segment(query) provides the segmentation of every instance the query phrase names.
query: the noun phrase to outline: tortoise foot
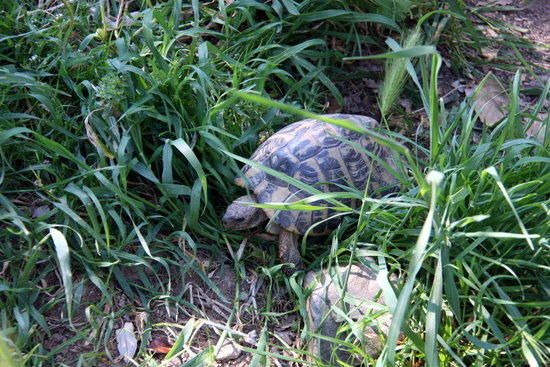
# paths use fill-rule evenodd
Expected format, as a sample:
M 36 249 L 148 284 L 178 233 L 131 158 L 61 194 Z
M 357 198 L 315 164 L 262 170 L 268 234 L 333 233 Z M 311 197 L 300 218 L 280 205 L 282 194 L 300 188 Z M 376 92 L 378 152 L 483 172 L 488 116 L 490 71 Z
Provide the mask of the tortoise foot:
M 281 262 L 293 264 L 294 266 L 293 268 L 287 267 L 283 268 L 284 273 L 289 276 L 296 272 L 296 271 L 300 271 L 305 269 L 301 256 L 298 249 L 298 235 L 294 233 L 284 230 L 283 229 L 279 235 L 279 257 Z

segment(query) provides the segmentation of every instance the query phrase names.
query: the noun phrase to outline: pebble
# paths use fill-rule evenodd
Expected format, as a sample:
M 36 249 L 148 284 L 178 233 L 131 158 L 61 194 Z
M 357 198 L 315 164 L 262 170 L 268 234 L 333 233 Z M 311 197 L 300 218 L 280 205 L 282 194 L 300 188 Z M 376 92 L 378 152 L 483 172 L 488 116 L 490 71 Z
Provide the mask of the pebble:
M 229 340 L 226 340 L 220 349 L 216 357 L 216 361 L 221 362 L 237 359 L 240 355 L 242 351 L 238 348 L 236 344 Z

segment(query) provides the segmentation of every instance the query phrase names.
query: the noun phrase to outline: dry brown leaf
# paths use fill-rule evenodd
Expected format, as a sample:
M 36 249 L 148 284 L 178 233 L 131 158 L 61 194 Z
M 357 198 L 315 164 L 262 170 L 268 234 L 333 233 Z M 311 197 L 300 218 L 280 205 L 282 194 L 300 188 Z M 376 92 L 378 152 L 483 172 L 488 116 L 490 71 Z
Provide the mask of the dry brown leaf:
M 6 271 L 7 270 L 10 263 L 10 261 L 4 261 L 2 265 L 2 271 L 0 271 L 0 276 L 4 276 L 3 275 Z
M 335 98 L 330 98 L 325 104 L 327 114 L 328 113 L 336 113 L 341 111 L 342 109 L 342 107 Z
M 218 353 L 216 356 L 216 360 L 219 362 L 225 362 L 236 359 L 241 355 L 242 351 L 236 344 L 229 340 L 226 340 L 223 344 Z
M 45 205 L 40 205 L 42 206 L 30 206 L 31 213 L 31 217 L 35 219 L 49 212 L 50 210 L 49 206 Z
M 372 79 L 364 78 L 363 79 L 364 83 L 365 81 L 365 86 L 368 88 L 378 90 L 379 86 L 379 83 Z
M 473 94 L 472 100 L 474 104 L 474 109 L 479 115 L 480 121 L 491 128 L 493 126 L 505 117 L 506 111 L 509 104 L 509 100 L 505 90 L 499 80 L 490 72 L 480 83 L 475 90 L 466 90 L 467 95 Z
M 155 338 L 149 343 L 148 348 L 153 350 L 154 352 L 162 354 L 166 354 L 171 350 L 172 346 L 172 344 L 168 342 L 165 338 Z
M 135 321 L 138 335 L 142 335 L 144 332 L 148 318 L 148 314 L 145 312 L 137 312 L 135 316 Z
M 496 1 L 492 1 L 493 6 L 494 5 L 505 6 L 514 5 L 514 0 L 494 0 Z

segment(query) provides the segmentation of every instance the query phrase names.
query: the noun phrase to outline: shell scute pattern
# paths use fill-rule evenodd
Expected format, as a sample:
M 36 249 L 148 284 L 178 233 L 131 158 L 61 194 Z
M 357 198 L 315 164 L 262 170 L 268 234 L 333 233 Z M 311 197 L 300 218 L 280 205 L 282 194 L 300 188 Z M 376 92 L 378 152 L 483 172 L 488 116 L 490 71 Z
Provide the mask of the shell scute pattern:
M 327 222 L 323 220 L 327 218 L 326 217 L 328 213 L 326 214 L 322 211 L 312 211 L 312 215 L 311 218 L 312 222 L 310 225 L 311 227 L 311 224 L 315 224 L 315 227 L 312 228 L 312 234 L 322 234 L 326 233 L 329 229 L 327 227 Z M 307 231 L 308 227 L 304 229 Z
M 372 169 L 370 185 L 378 177 L 387 184 L 396 181 L 384 169 L 370 159 L 368 155 L 345 142 L 347 140 L 387 159 L 389 155 L 385 148 L 374 143 L 369 137 L 347 129 L 312 119 L 307 119 L 288 125 L 266 140 L 252 155 L 251 160 L 290 176 L 323 192 L 343 191 L 337 184 L 352 184 L 359 189 L 364 189 Z M 312 195 L 255 167 L 245 166 L 242 171 L 248 179 L 244 181 L 255 193 L 260 203 L 290 203 Z M 333 230 L 340 221 L 339 217 L 325 220 L 336 212 L 330 209 L 311 211 L 294 211 L 290 210 L 278 211 L 265 209 L 266 215 L 283 228 L 303 235 L 314 224 L 311 233 L 315 235 L 325 234 Z M 377 122 L 369 117 L 349 115 L 326 115 L 329 117 L 345 119 L 367 128 L 377 127 Z M 327 201 L 319 200 L 314 205 L 327 205 Z M 349 206 L 353 201 L 344 200 Z
M 325 179 L 323 174 L 317 169 L 309 163 L 301 163 L 298 170 L 298 174 L 297 178 L 301 181 L 309 185 L 314 185 Z
M 371 139 L 367 137 L 362 137 L 359 141 L 360 145 L 366 150 L 370 151 L 374 153 L 378 153 L 381 151 L 387 151 L 384 149 L 380 149 L 378 148 L 382 148 L 378 145 Z
M 281 134 L 290 136 L 292 138 L 302 138 L 301 135 L 310 131 L 311 131 L 323 123 L 317 120 L 311 119 L 305 119 L 289 125 L 278 131 L 274 136 Z
M 292 196 L 299 200 L 307 198 L 309 195 L 307 192 L 293 185 L 289 185 L 289 190 L 292 194 Z
M 277 186 L 271 183 L 268 183 L 265 187 L 256 194 L 259 202 L 262 203 L 273 202 L 272 198 L 277 188 Z
M 348 140 L 355 141 L 359 141 L 357 140 L 361 139 L 362 135 L 357 132 L 342 128 L 340 128 L 340 132 L 341 131 L 343 136 Z
M 293 228 L 294 224 L 295 226 L 296 220 L 295 215 L 286 215 L 282 216 L 279 216 L 277 221 L 280 226 L 287 229 Z
M 263 164 L 266 164 L 266 161 L 270 159 L 270 157 L 280 149 L 286 145 L 289 141 L 293 139 L 293 136 L 286 134 L 280 134 L 278 133 L 272 136 L 259 146 L 250 159 L 253 161 Z M 247 165 L 243 169 L 243 173 L 247 174 L 247 170 L 253 168 Z
M 369 167 L 365 166 L 361 167 L 358 167 L 352 171 L 351 175 L 353 184 L 357 189 L 363 189 L 366 185 L 369 179 Z
M 337 147 L 342 144 L 342 141 L 338 139 L 332 135 L 325 135 L 322 140 L 322 144 L 325 149 L 328 149 Z
M 298 233 L 305 233 L 312 223 L 314 223 L 312 219 L 312 212 L 310 211 L 303 211 L 298 214 L 295 224 Z
M 341 162 L 330 154 L 333 153 L 329 150 L 325 150 L 316 157 L 316 161 L 319 167 L 323 173 L 327 182 L 334 183 L 345 183 L 345 175 L 343 171 Z
M 348 144 L 344 144 L 340 149 L 341 155 L 342 153 L 342 158 L 349 164 L 356 164 L 362 160 L 362 155 L 350 145 Z
M 329 149 L 325 149 L 316 156 L 315 159 L 322 171 L 326 173 L 328 172 L 341 170 L 340 169 L 340 165 L 337 159 L 330 155 L 331 151 Z
M 248 178 L 250 181 L 251 188 L 252 187 L 257 187 L 260 183 L 266 179 L 266 175 L 265 172 L 255 169 L 253 175 L 248 176 Z
M 305 137 L 304 139 L 299 139 L 289 142 L 288 148 L 292 153 L 298 160 L 303 161 L 313 157 L 321 151 L 323 147 L 317 139 Z
M 269 166 L 274 169 L 291 177 L 295 177 L 294 176 L 299 167 L 300 160 L 296 157 L 287 149 L 281 149 L 272 154 L 269 162 Z

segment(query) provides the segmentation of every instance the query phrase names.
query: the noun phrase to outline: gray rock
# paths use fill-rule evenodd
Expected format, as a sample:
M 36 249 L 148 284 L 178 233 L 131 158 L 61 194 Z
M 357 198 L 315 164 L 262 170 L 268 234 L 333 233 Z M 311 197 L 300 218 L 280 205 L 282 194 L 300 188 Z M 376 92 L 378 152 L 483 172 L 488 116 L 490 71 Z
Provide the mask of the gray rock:
M 376 358 L 381 351 L 383 344 L 379 337 L 380 333 L 387 334 L 391 321 L 391 316 L 387 310 L 381 290 L 376 281 L 376 273 L 366 266 L 360 265 L 353 265 L 349 267 L 340 267 L 318 272 L 309 272 L 304 279 L 304 287 L 312 287 L 313 291 L 307 302 L 307 308 L 310 332 L 332 338 L 343 340 L 352 333 L 351 337 L 346 340 L 352 343 L 359 339 L 360 343 L 353 343 L 363 346 L 366 353 Z M 339 344 L 313 336 L 309 344 L 309 352 L 326 363 L 334 363 L 336 357 L 344 361 L 348 360 L 350 356 Z M 346 292 L 343 292 L 345 280 L 348 273 Z M 343 332 L 338 333 L 339 328 L 347 324 Z M 334 311 L 335 308 L 343 312 Z

